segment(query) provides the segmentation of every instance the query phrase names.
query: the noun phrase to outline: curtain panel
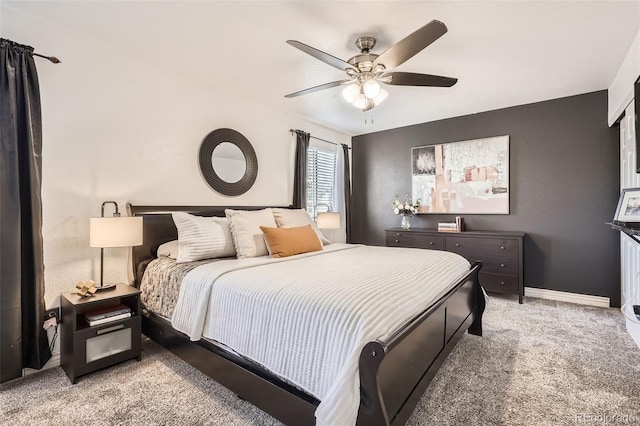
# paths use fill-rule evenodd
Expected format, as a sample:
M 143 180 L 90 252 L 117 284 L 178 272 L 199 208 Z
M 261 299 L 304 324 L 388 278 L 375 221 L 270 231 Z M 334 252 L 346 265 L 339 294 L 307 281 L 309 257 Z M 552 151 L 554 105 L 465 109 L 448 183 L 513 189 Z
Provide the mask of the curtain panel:
M 346 144 L 341 144 L 343 160 L 342 164 L 343 170 L 343 180 L 342 182 L 344 198 L 344 214 L 346 241 L 347 243 L 351 243 L 351 192 L 350 171 L 349 148 Z
M 347 146 L 343 144 L 338 144 L 336 148 L 336 163 L 334 185 L 334 193 L 333 206 L 334 210 L 340 214 L 340 239 L 335 241 L 350 242 L 350 237 L 349 233 L 350 229 L 349 222 L 350 200 L 351 195 L 350 190 L 349 163 L 349 149 L 343 149 Z
M 0 250 L 0 383 L 22 376 L 22 368 L 41 368 L 51 356 L 46 333 L 42 327 L 45 317 L 44 297 L 41 188 L 42 156 L 42 131 L 40 94 L 36 67 L 32 56 L 33 48 L 0 38 Z
M 311 134 L 300 130 L 295 130 L 296 138 L 296 150 L 294 172 L 294 179 L 293 200 L 292 204 L 294 208 L 306 208 L 307 188 L 307 169 L 308 151 Z

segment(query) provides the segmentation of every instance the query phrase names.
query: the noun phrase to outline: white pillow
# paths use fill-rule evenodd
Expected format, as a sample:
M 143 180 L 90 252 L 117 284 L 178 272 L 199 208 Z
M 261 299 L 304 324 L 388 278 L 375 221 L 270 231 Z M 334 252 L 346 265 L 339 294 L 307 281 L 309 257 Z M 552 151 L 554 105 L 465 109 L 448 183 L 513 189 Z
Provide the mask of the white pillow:
M 330 244 L 331 242 L 325 237 L 311 218 L 305 209 L 297 209 L 273 208 L 272 210 L 274 218 L 278 226 L 288 228 L 310 225 L 323 244 Z
M 178 231 L 178 255 L 176 259 L 178 263 L 214 258 L 233 256 L 235 252 L 232 235 L 226 218 L 214 217 L 201 217 L 182 212 L 173 212 L 172 216 Z
M 178 249 L 179 245 L 178 240 L 173 240 L 160 245 L 157 251 L 157 257 L 164 256 L 174 259 L 177 259 L 178 255 Z
M 269 255 L 260 226 L 271 227 L 277 227 L 271 208 L 267 208 L 262 210 L 250 211 L 226 209 L 225 213 L 229 223 L 238 258 L 246 258 Z

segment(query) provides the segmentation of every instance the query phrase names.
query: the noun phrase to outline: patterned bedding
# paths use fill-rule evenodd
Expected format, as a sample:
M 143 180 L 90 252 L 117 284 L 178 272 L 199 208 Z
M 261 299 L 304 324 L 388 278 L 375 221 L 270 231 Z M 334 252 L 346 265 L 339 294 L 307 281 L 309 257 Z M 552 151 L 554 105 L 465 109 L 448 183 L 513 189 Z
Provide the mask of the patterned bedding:
M 178 300 L 180 286 L 186 274 L 197 267 L 209 263 L 217 261 L 215 260 L 207 260 L 185 263 L 178 263 L 173 259 L 162 256 L 149 263 L 145 271 L 140 287 L 142 305 L 148 310 L 165 318 L 170 319 L 174 309 Z

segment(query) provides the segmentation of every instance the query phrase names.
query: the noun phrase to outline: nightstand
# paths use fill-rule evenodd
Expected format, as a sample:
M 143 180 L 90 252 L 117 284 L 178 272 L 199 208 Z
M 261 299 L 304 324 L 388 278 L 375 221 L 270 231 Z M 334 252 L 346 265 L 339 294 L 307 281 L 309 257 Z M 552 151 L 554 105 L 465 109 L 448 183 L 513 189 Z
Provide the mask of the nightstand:
M 140 292 L 137 288 L 124 284 L 118 284 L 115 289 L 98 292 L 93 297 L 81 297 L 73 292 L 61 293 L 61 313 L 62 317 L 61 326 L 61 364 L 72 383 L 76 383 L 77 378 L 100 369 L 134 358 L 141 361 L 141 335 Z M 98 325 L 90 326 L 85 319 L 84 313 L 100 309 L 107 308 L 120 304 L 126 305 L 131 311 L 131 317 L 112 321 Z

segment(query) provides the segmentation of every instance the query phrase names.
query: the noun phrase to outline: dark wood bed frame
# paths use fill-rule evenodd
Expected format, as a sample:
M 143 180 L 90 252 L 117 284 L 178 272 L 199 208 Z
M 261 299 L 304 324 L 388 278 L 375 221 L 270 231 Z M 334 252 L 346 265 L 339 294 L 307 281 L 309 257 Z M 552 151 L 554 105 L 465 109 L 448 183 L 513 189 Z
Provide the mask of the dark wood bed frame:
M 410 321 L 385 341 L 368 342 L 360 354 L 359 367 L 361 400 L 357 425 L 404 425 L 429 384 L 448 355 L 467 330 L 478 336 L 482 336 L 482 316 L 486 304 L 478 279 L 479 263 L 474 263 L 467 274 L 449 292 Z M 318 400 L 283 381 L 257 364 L 238 356 L 207 340 L 193 342 L 185 335 L 175 330 L 168 321 L 143 309 L 142 330 L 144 334 L 238 395 L 287 425 L 314 425 Z M 145 268 L 156 256 L 157 247 L 165 242 L 177 239 L 177 232 L 170 213 L 180 211 L 205 216 L 224 216 L 224 208 L 255 210 L 265 208 L 256 206 L 246 207 L 135 206 L 127 204 L 129 215 L 143 217 L 144 242 L 142 246 L 133 247 L 132 262 L 136 285 L 140 284 Z

